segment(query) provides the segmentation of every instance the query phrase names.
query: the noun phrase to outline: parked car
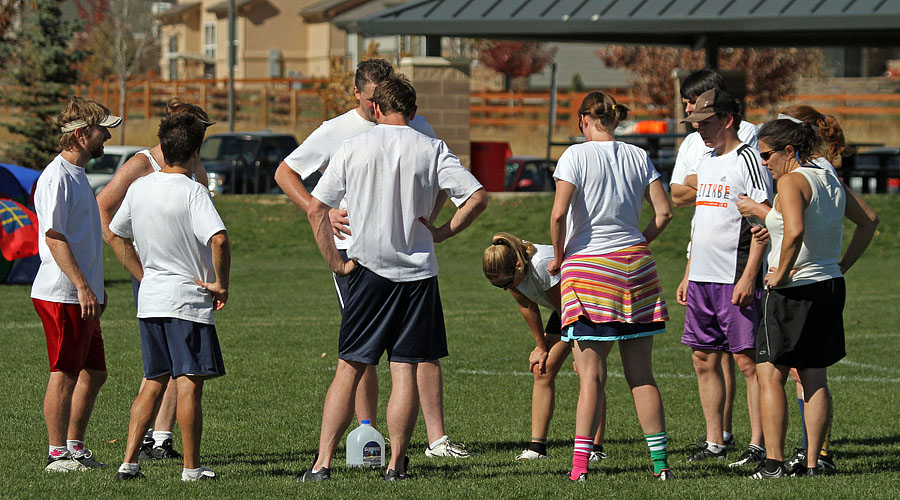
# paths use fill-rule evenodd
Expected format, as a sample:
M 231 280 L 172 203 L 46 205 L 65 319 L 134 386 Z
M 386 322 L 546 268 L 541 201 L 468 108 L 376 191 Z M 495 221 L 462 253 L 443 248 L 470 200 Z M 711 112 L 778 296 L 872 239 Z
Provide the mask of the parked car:
M 206 138 L 201 146 L 200 159 L 208 175 L 210 191 L 214 194 L 233 193 L 271 193 L 280 191 L 274 180 L 274 173 L 278 166 L 298 145 L 296 138 L 290 134 L 262 131 L 257 132 L 236 132 L 215 134 Z M 311 190 L 318 178 L 315 174 L 305 181 L 306 188 Z
M 504 185 L 505 191 L 531 192 L 542 191 L 555 191 L 555 182 L 552 176 L 555 168 L 555 162 L 549 161 L 545 158 L 526 156 L 511 156 L 506 159 L 505 170 L 505 180 Z
M 874 192 L 881 193 L 900 193 L 900 147 L 882 147 L 858 153 L 855 158 L 855 165 L 851 160 L 842 173 L 848 178 L 848 185 L 854 189 L 866 193 Z
M 139 151 L 147 148 L 136 146 L 122 146 L 108 145 L 104 147 L 104 155 L 99 158 L 95 158 L 90 160 L 85 167 L 85 173 L 93 190 L 96 195 L 109 183 L 115 173 L 119 168 Z

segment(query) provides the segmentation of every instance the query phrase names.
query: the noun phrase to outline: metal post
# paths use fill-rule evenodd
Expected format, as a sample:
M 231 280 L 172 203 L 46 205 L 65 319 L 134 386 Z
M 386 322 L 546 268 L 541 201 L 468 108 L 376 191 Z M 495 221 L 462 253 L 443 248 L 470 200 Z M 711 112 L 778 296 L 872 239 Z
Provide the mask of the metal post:
M 557 116 L 557 105 L 558 75 L 557 66 L 556 62 L 551 62 L 551 77 L 550 96 L 549 111 L 546 160 L 551 161 L 551 147 L 553 139 L 553 132 L 555 127 Z
M 705 41 L 705 48 L 706 68 L 717 71 L 719 68 L 719 46 L 717 42 L 711 38 L 707 38 Z
M 236 34 L 235 25 L 235 0 L 229 0 L 228 11 L 228 56 L 227 60 L 229 77 L 228 92 L 228 115 L 229 131 L 234 131 L 235 111 L 234 69 L 236 60 L 236 48 L 234 42 Z
M 441 57 L 441 37 L 437 36 L 427 35 L 425 38 L 425 56 L 430 57 Z

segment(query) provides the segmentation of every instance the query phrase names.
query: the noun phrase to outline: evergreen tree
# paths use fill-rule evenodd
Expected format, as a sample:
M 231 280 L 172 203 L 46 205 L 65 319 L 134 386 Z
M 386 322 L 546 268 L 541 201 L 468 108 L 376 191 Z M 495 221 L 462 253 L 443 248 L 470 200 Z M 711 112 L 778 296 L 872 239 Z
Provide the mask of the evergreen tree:
M 37 169 L 43 168 L 58 152 L 60 131 L 54 120 L 61 110 L 72 87 L 79 79 L 74 66 L 84 58 L 85 54 L 82 50 L 70 49 L 70 42 L 81 26 L 80 20 L 63 20 L 58 0 L 32 0 L 26 3 L 21 12 L 21 23 L 8 50 L 10 57 L 6 65 L 6 77 L 7 91 L 5 97 L 11 108 L 20 110 L 18 117 L 8 117 L 0 124 L 21 139 L 5 144 L 5 160 Z

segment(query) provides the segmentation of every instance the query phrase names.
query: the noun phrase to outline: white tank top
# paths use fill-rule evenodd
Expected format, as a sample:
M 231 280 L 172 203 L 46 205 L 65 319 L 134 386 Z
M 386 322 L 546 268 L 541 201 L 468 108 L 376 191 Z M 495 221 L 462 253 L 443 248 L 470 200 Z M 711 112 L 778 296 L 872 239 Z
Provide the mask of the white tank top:
M 560 304 L 552 304 L 548 298 L 546 291 L 560 282 L 560 276 L 551 276 L 547 269 L 547 265 L 553 258 L 554 254 L 552 245 L 540 245 L 534 244 L 536 251 L 532 257 L 527 267 L 525 276 L 522 282 L 515 288 L 533 302 L 555 311 L 560 308 Z
M 161 171 L 161 167 L 155 159 L 151 153 L 149 149 L 145 149 L 138 152 L 138 154 L 142 154 L 147 157 L 155 173 Z
M 810 167 L 799 167 L 796 171 L 803 175 L 811 187 L 812 195 L 804 214 L 804 234 L 801 249 L 794 266 L 797 272 L 788 284 L 782 288 L 809 284 L 842 276 L 839 265 L 841 253 L 846 197 L 843 186 L 837 177 L 829 169 Z M 778 267 L 781 253 L 784 230 L 784 222 L 782 214 L 773 208 L 768 214 L 765 222 L 770 234 L 772 247 L 768 257 L 769 267 Z

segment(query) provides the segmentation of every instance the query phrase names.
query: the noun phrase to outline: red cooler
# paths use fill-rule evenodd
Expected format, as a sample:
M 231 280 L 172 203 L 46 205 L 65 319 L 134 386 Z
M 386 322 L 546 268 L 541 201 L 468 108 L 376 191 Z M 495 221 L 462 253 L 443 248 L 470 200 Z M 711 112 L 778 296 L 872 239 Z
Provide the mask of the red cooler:
M 471 172 L 488 192 L 501 192 L 505 190 L 505 170 L 506 161 L 511 152 L 508 142 L 471 142 Z

